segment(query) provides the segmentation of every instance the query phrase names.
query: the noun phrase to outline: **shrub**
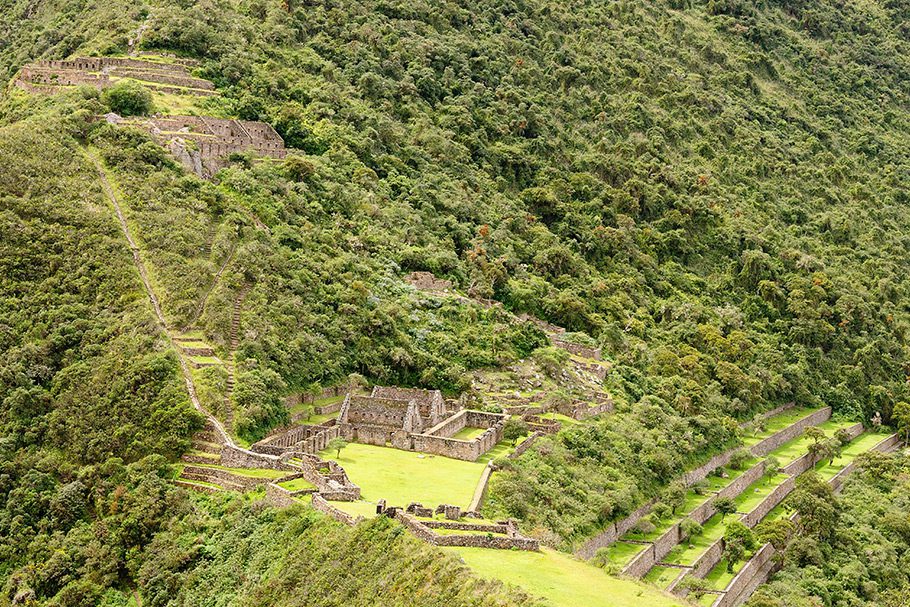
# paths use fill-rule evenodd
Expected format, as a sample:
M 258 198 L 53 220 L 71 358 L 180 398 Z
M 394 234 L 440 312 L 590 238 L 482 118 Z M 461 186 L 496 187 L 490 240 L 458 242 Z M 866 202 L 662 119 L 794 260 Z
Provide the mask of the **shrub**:
M 102 101 L 111 111 L 124 116 L 147 115 L 152 111 L 153 106 L 151 93 L 141 84 L 130 81 L 122 81 L 105 90 L 102 94 Z

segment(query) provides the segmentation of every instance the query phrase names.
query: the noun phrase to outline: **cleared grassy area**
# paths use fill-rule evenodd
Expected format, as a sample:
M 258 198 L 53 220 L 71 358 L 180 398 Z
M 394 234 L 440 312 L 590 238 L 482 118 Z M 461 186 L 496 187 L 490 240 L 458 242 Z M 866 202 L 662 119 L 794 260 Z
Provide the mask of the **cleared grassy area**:
M 565 424 L 576 425 L 582 423 L 575 419 L 559 413 L 553 412 L 548 412 L 539 415 L 540 418 L 558 421 Z
M 547 549 L 537 552 L 456 547 L 443 549 L 457 554 L 480 577 L 497 579 L 520 587 L 530 593 L 546 599 L 556 607 L 683 607 L 689 603 L 643 583 L 609 576 L 602 570 L 564 554 Z
M 826 481 L 831 479 L 853 461 L 857 456 L 870 450 L 877 444 L 889 436 L 890 433 L 869 432 L 865 433 L 853 441 L 843 449 L 840 457 L 835 458 L 830 465 L 827 460 L 816 464 L 815 469 L 816 473 Z
M 770 455 L 778 458 L 783 467 L 806 454 L 810 446 L 814 442 L 810 437 L 802 436 L 785 444 L 773 451 Z M 835 421 L 830 420 L 816 426 L 824 431 L 827 436 L 831 437 L 840 429 L 849 427 L 855 424 L 855 422 Z
M 219 365 L 223 363 L 219 358 L 212 356 L 187 356 L 191 361 L 198 364 L 209 365 Z
M 298 478 L 278 483 L 278 485 L 290 491 L 299 491 L 309 489 L 315 489 L 315 486 L 304 478 Z
M 344 396 L 337 396 L 317 399 L 312 403 L 301 402 L 296 404 L 289 409 L 291 414 L 298 414 L 314 408 L 342 402 L 344 400 Z M 325 419 L 337 416 L 337 412 L 332 414 L 325 414 L 331 416 Z M 321 416 L 314 415 L 313 419 Z
M 735 514 L 727 515 L 722 522 L 721 516 L 718 512 L 705 522 L 702 533 L 691 538 L 686 542 L 678 545 L 665 557 L 664 562 L 685 565 L 691 565 L 716 541 L 723 536 L 727 522 L 738 518 Z
M 459 440 L 465 440 L 467 441 L 472 440 L 478 437 L 484 433 L 486 429 L 466 427 L 456 433 L 452 438 Z
M 652 568 L 644 578 L 644 580 L 657 586 L 663 589 L 667 589 L 672 582 L 679 576 L 681 569 L 659 566 L 659 565 Z
M 363 499 L 374 502 L 384 498 L 389 506 L 404 506 L 415 501 L 432 508 L 440 504 L 453 504 L 467 509 L 486 462 L 470 462 L 384 447 L 352 443 L 342 450 L 340 458 L 335 457 L 335 451 L 327 450 L 320 453 L 321 457 L 338 461 L 344 468 L 351 480 L 361 487 Z
M 751 446 L 755 444 L 805 417 L 817 409 L 807 408 L 794 408 L 766 420 L 761 425 L 761 429 L 756 428 L 744 436 L 743 441 L 746 446 Z
M 506 537 L 506 534 L 477 530 L 462 530 L 452 529 L 438 528 L 432 530 L 439 535 L 473 535 L 486 536 L 488 535 L 498 537 Z
M 770 479 L 762 478 L 757 481 L 745 489 L 735 500 L 737 507 L 737 511 L 744 513 L 749 512 L 757 506 L 780 484 L 787 480 L 788 475 L 782 474 L 778 474 Z
M 623 567 L 629 563 L 637 554 L 647 547 L 640 544 L 632 544 L 620 541 L 618 541 L 608 547 L 608 558 L 610 563 Z
M 339 501 L 331 501 L 331 505 L 344 512 L 353 516 L 362 516 L 365 518 L 372 518 L 376 516 L 376 504 L 374 503 L 363 500 L 358 500 L 353 502 Z

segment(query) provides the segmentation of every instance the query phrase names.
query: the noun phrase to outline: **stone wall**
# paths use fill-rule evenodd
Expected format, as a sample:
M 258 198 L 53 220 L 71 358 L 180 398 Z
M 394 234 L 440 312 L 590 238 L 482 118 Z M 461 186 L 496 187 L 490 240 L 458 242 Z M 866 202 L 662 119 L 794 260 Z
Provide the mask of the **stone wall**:
M 220 469 L 200 466 L 186 465 L 183 469 L 181 476 L 186 479 L 191 480 L 200 480 L 222 485 L 228 484 L 231 488 L 236 488 L 244 491 L 269 482 L 268 478 L 251 477 L 233 473 L 229 471 Z
M 312 497 L 312 504 L 315 509 L 328 515 L 338 521 L 347 525 L 352 526 L 363 520 L 362 516 L 355 517 L 333 506 L 320 495 L 317 494 Z
M 758 456 L 764 456 L 786 443 L 802 434 L 805 428 L 819 424 L 827 420 L 831 417 L 832 411 L 832 407 L 825 407 L 810 414 L 778 432 L 754 445 L 750 450 L 753 455 Z
M 278 457 L 271 455 L 257 453 L 229 445 L 223 445 L 221 449 L 221 464 L 227 467 L 242 468 L 262 468 L 289 471 L 294 471 L 295 468 Z
M 451 291 L 453 287 L 451 282 L 447 280 L 438 278 L 430 272 L 416 271 L 405 276 L 403 281 L 420 290 L 435 292 L 440 292 Z
M 601 349 L 582 345 L 551 335 L 551 342 L 554 346 L 565 350 L 575 355 L 596 360 L 601 360 Z
M 724 549 L 724 544 L 722 540 L 718 540 L 711 545 L 693 564 L 691 575 L 699 578 L 703 578 L 719 563 L 722 558 Z
M 622 570 L 622 574 L 637 578 L 643 578 L 657 562 L 653 545 L 648 545 Z
M 394 510 L 394 517 L 418 538 L 428 543 L 438 546 L 457 546 L 476 547 L 492 549 L 514 549 L 530 551 L 539 551 L 539 540 L 517 535 L 513 536 L 479 535 L 440 535 L 436 533 L 429 527 L 402 510 Z
M 473 494 L 471 503 L 469 506 L 468 510 L 474 512 L 479 512 L 481 508 L 487 492 L 489 480 L 490 480 L 493 470 L 492 462 L 489 462 L 483 471 Z
M 633 528 L 640 520 L 650 512 L 655 500 L 651 500 L 643 505 L 623 519 L 612 523 L 602 531 L 582 544 L 582 546 L 575 553 L 583 559 L 589 559 L 594 556 L 598 549 L 610 546 L 629 530 Z
M 772 544 L 765 544 L 744 566 L 727 587 L 726 591 L 713 603 L 712 607 L 735 607 L 743 603 L 756 588 L 767 580 L 774 567 L 773 558 L 776 552 Z
M 795 487 L 795 477 L 790 477 L 779 485 L 752 510 L 742 516 L 740 520 L 747 526 L 751 528 L 755 526 L 772 510 L 777 506 L 792 492 Z
M 746 429 L 758 426 L 762 422 L 770 418 L 780 414 L 795 407 L 795 402 L 790 402 L 758 415 L 757 415 L 751 420 L 740 425 L 741 428 Z
M 276 507 L 288 507 L 296 504 L 292 492 L 274 483 L 268 483 L 266 486 L 266 501 L 270 504 Z
M 515 459 L 521 455 L 531 447 L 542 434 L 542 433 L 534 431 L 526 439 L 516 446 L 514 450 L 508 455 L 508 459 Z

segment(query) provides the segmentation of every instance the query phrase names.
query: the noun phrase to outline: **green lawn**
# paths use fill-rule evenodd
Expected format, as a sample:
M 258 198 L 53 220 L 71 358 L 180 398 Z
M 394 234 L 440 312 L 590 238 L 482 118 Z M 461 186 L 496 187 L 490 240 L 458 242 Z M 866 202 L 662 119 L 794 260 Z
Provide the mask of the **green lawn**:
M 641 544 L 634 544 L 618 541 L 608 547 L 608 558 L 610 563 L 623 567 L 629 563 L 636 555 L 647 547 Z
M 804 436 L 798 438 L 787 443 L 770 453 L 771 456 L 777 457 L 780 462 L 782 467 L 787 465 L 806 454 L 813 440 Z M 838 429 L 850 427 L 856 423 L 854 422 L 834 421 L 830 420 L 818 425 L 819 428 L 823 430 L 828 437 L 832 437 Z
M 537 552 L 456 547 L 443 549 L 458 555 L 481 577 L 499 579 L 548 600 L 556 607 L 682 607 L 688 603 L 643 583 L 609 576 L 600 569 L 561 553 L 547 549 Z
M 668 588 L 671 583 L 677 578 L 680 572 L 680 569 L 660 566 L 659 565 L 652 568 L 644 578 L 648 582 L 653 584 L 663 589 Z
M 751 511 L 763 501 L 776 487 L 788 479 L 788 475 L 782 474 L 778 474 L 771 479 L 762 478 L 757 481 L 745 489 L 735 500 L 738 512 L 746 513 Z
M 372 518 L 376 516 L 376 504 L 374 503 L 363 500 L 358 500 L 353 502 L 343 501 L 331 501 L 331 505 L 342 511 L 354 516 L 362 516 L 365 518 Z
M 315 486 L 304 478 L 298 478 L 292 480 L 278 483 L 278 485 L 290 491 L 299 491 L 307 489 L 315 489 Z
M 756 429 L 745 436 L 743 440 L 746 446 L 752 446 L 755 444 L 807 416 L 817 409 L 809 408 L 794 408 L 768 419 L 764 421 L 764 429 L 760 431 Z
M 472 440 L 478 437 L 484 433 L 485 429 L 480 428 L 464 427 L 453 436 L 451 438 L 468 441 Z
M 337 461 L 342 465 L 352 481 L 361 487 L 363 499 L 374 502 L 384 498 L 388 505 L 404 507 L 411 502 L 419 502 L 428 507 L 435 507 L 440 504 L 452 504 L 464 508 L 468 507 L 486 462 L 470 462 L 384 447 L 352 443 L 343 449 Z M 327 450 L 319 454 L 325 459 L 335 460 L 335 451 Z

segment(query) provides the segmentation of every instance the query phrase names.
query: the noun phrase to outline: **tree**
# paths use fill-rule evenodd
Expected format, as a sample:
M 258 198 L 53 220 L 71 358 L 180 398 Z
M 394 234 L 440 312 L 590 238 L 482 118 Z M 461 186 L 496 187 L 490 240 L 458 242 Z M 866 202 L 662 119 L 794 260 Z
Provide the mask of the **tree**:
M 503 439 L 511 442 L 514 447 L 518 439 L 529 434 L 529 429 L 527 423 L 519 417 L 511 416 L 505 423 L 503 427 Z
M 820 428 L 816 426 L 808 426 L 804 431 L 804 436 L 813 439 L 813 444 L 817 445 L 818 443 L 826 438 L 825 432 Z
M 745 449 L 740 449 L 731 454 L 729 462 L 729 467 L 734 470 L 742 470 L 745 465 L 753 456 Z
M 330 440 L 326 446 L 327 450 L 336 450 L 336 459 L 340 458 L 340 453 L 349 443 L 343 438 L 339 436 Z
M 766 459 L 763 475 L 766 481 L 767 485 L 779 474 L 780 468 L 780 461 L 775 456 L 771 456 Z
M 754 530 L 754 534 L 758 541 L 765 543 L 771 543 L 774 548 L 782 551 L 787 544 L 795 529 L 795 525 L 788 518 L 780 518 L 773 520 L 761 522 Z
M 739 521 L 733 521 L 728 525 L 723 537 L 724 541 L 724 557 L 727 561 L 727 569 L 728 573 L 732 573 L 736 563 L 743 559 L 747 551 L 751 550 L 755 548 L 755 539 L 752 530 Z
M 713 502 L 714 507 L 722 516 L 722 521 L 724 520 L 726 515 L 736 512 L 736 503 L 731 497 L 718 497 Z
M 700 535 L 703 531 L 703 527 L 692 518 L 686 517 L 680 522 L 680 542 L 686 541 L 693 537 Z
M 671 509 L 671 513 L 675 515 L 678 508 L 684 505 L 687 492 L 686 486 L 680 481 L 675 481 L 667 487 L 664 493 L 664 501 Z
M 800 476 L 796 480 L 796 488 L 788 498 L 787 503 L 790 508 L 797 510 L 800 514 L 798 525 L 801 535 L 813 536 L 823 540 L 829 538 L 833 532 L 839 518 L 839 506 L 830 485 L 811 471 Z
M 142 85 L 135 81 L 125 80 L 115 84 L 103 92 L 101 99 L 112 111 L 123 116 L 147 115 L 151 112 L 153 105 L 151 93 Z
M 891 417 L 899 434 L 902 435 L 905 441 L 910 441 L 910 402 L 902 401 L 894 405 Z

